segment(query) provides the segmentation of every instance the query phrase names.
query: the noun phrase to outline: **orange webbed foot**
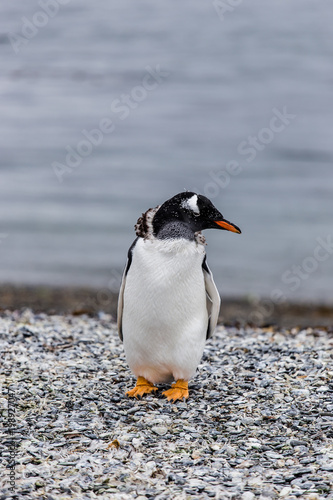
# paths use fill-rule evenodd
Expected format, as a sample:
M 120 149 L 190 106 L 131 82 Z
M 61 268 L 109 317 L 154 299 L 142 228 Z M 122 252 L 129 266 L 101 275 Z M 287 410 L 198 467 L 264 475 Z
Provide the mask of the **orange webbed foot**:
M 189 396 L 188 386 L 188 382 L 184 380 L 180 379 L 179 378 L 172 386 L 169 390 L 163 392 L 162 394 L 167 397 L 168 401 L 173 401 L 187 399 Z
M 152 391 L 156 391 L 158 388 L 154 386 L 151 382 L 147 381 L 144 377 L 139 376 L 137 380 L 136 386 L 132 389 L 126 392 L 127 397 L 134 397 L 136 398 L 141 397 L 145 394 L 148 394 L 152 392 Z

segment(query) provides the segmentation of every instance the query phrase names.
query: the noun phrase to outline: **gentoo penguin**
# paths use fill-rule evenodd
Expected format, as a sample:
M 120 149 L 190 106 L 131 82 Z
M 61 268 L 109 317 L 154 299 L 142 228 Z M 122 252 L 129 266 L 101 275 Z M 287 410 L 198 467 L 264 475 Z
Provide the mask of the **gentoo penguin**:
M 123 342 L 128 364 L 137 379 L 136 386 L 125 394 L 131 397 L 137 397 L 157 390 L 156 384 L 175 381 L 171 388 L 162 393 L 170 402 L 188 397 L 188 381 L 194 375 L 203 353 L 205 342 L 213 333 L 217 323 L 220 307 L 220 297 L 206 260 L 205 240 L 201 233 L 202 230 L 211 228 L 228 230 L 237 233 L 241 233 L 239 228 L 225 219 L 208 198 L 202 195 L 191 192 L 183 192 L 176 195 L 156 208 L 147 210 L 138 220 L 135 226 L 137 237 L 129 249 L 127 263 L 123 274 L 118 303 L 118 329 L 120 338 Z

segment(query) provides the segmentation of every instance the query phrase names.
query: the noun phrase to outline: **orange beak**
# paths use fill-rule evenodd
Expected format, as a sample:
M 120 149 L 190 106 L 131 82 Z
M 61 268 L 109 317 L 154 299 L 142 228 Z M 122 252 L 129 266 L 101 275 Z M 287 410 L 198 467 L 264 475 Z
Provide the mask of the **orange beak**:
M 221 220 L 223 221 L 214 221 L 215 223 L 223 229 L 239 234 L 241 234 L 241 230 L 235 225 L 226 220 Z

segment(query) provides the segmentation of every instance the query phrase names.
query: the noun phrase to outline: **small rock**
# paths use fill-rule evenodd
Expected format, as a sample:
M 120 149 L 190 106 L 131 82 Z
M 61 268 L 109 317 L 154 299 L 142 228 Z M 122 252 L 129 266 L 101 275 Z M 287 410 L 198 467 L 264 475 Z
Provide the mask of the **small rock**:
M 253 500 L 255 497 L 254 493 L 248 491 L 243 493 L 241 498 L 243 499 L 241 500 Z
M 236 449 L 234 447 L 227 445 L 229 446 L 225 446 L 223 449 L 229 456 L 234 457 L 236 456 Z
M 298 468 L 300 469 L 295 469 L 292 471 L 295 477 L 301 476 L 312 473 L 314 471 L 310 468 Z
M 167 435 L 168 429 L 164 426 L 153 426 L 151 430 L 156 434 L 162 436 L 164 436 L 166 433 Z
M 331 464 L 321 465 L 320 467 L 320 471 L 321 470 L 329 472 L 333 472 L 333 463 Z
M 304 441 L 298 440 L 291 440 L 290 443 L 290 445 L 294 447 L 299 446 L 308 446 L 308 443 Z
M 292 492 L 292 488 L 290 487 L 285 487 L 280 491 L 279 496 L 283 498 L 287 496 Z

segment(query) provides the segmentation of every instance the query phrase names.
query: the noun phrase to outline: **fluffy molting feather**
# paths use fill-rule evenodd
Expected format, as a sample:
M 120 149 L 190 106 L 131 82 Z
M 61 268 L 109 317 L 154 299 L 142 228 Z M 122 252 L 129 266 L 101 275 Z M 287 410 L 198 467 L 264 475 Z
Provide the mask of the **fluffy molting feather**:
M 142 215 L 137 221 L 134 227 L 137 236 L 147 240 L 155 239 L 153 225 L 153 220 L 155 215 L 159 209 L 161 205 L 154 208 L 150 208 L 144 213 Z M 201 231 L 195 232 L 195 240 L 197 244 L 202 245 L 206 245 L 206 240 Z

